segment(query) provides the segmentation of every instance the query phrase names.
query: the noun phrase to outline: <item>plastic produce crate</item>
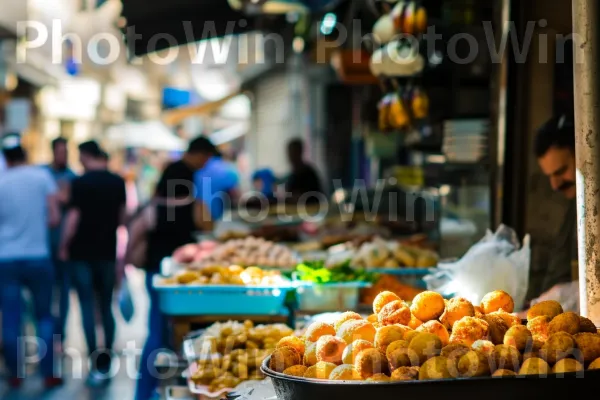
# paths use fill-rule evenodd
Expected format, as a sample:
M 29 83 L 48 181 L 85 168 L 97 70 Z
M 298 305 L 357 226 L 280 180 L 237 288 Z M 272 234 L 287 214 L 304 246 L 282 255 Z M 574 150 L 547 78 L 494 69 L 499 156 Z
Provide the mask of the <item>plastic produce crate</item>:
M 285 286 L 245 286 L 223 285 L 200 285 L 196 286 L 182 285 L 165 285 L 161 283 L 162 276 L 154 276 L 153 286 L 159 292 L 160 308 L 163 313 L 170 316 L 222 315 L 247 315 L 251 316 L 272 315 L 280 315 L 284 306 L 287 293 L 293 289 L 293 285 Z

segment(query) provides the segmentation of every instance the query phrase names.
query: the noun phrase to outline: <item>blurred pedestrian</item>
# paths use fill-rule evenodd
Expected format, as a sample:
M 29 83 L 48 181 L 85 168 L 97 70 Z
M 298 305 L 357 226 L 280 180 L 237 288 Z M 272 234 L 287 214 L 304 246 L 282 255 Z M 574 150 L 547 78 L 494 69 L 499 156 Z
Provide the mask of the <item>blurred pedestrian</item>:
M 62 262 L 58 257 L 63 219 L 57 227 L 51 228 L 50 233 L 50 242 L 52 258 L 55 270 L 54 306 L 55 322 L 55 333 L 61 337 L 60 343 L 64 344 L 65 337 L 66 333 L 65 328 L 69 305 L 69 296 L 70 286 L 66 267 L 66 263 Z M 53 158 L 51 163 L 46 166 L 53 177 L 59 189 L 58 198 L 60 204 L 62 217 L 66 214 L 66 207 L 69 199 L 70 187 L 72 180 L 76 178 L 76 174 L 68 167 L 68 141 L 64 138 L 60 137 L 52 141 L 52 150 Z
M 239 178 L 237 174 L 230 164 L 223 160 L 214 144 L 208 138 L 200 136 L 193 143 L 198 151 L 201 168 L 195 173 L 194 178 L 196 193 L 196 209 L 194 215 L 197 220 L 197 225 L 202 225 L 203 220 L 207 217 L 203 213 L 206 211 L 204 206 L 208 207 L 210 218 L 213 222 L 222 219 L 224 213 L 231 205 L 236 203 L 239 197 Z
M 263 168 L 265 169 L 260 169 L 255 172 L 252 177 L 252 181 L 255 191 L 260 192 L 266 199 L 270 201 L 275 198 L 275 186 L 278 180 L 272 170 L 268 168 Z
M 71 282 L 77 292 L 80 301 L 84 332 L 90 356 L 93 362 L 87 384 L 94 386 L 106 383 L 112 362 L 112 349 L 115 337 L 115 321 L 112 309 L 113 293 L 117 277 L 116 264 L 117 228 L 124 223 L 126 211 L 126 193 L 124 179 L 106 170 L 106 159 L 97 142 L 91 141 L 79 145 L 80 160 L 85 170 L 85 174 L 74 180 L 71 186 L 71 195 L 61 241 L 60 256 L 62 260 L 69 261 L 69 269 Z M 96 339 L 95 310 L 96 303 L 99 307 L 104 333 L 104 347 L 99 347 Z
M 187 151 L 180 160 L 173 163 L 165 169 L 156 188 L 152 202 L 141 210 L 138 216 L 134 217 L 129 227 L 130 234 L 126 260 L 146 271 L 146 286 L 150 301 L 150 310 L 148 320 L 148 337 L 140 361 L 140 378 L 137 383 L 136 400 L 152 399 L 157 387 L 158 379 L 152 372 L 157 352 L 168 346 L 166 321 L 160 312 L 158 294 L 152 285 L 152 277 L 159 272 L 162 259 L 171 255 L 179 247 L 196 241 L 194 234 L 197 230 L 205 231 L 213 229 L 206 205 L 199 203 L 196 207 L 206 218 L 194 219 L 195 206 L 193 181 L 195 172 L 205 164 L 207 159 L 205 153 L 206 139 L 200 138 L 191 142 Z
M 0 296 L 3 307 L 2 318 L 2 336 L 4 341 L 5 361 L 9 372 L 10 386 L 19 387 L 25 376 L 23 347 L 19 345 L 23 330 L 24 303 L 22 296 L 22 289 L 30 290 L 37 327 L 37 336 L 41 339 L 40 352 L 40 367 L 45 380 L 46 387 L 58 386 L 62 381 L 54 376 L 54 347 L 53 343 L 54 323 L 51 310 L 54 269 L 51 261 L 48 226 L 57 226 L 60 221 L 60 215 L 57 185 L 47 170 L 38 166 L 27 165 L 26 152 L 21 146 L 19 136 L 10 135 L 3 138 L 3 152 L 8 169 L 0 175 Z
M 291 172 L 286 183 L 286 190 L 291 196 L 291 201 L 296 201 L 302 196 L 308 194 L 319 194 L 323 193 L 321 182 L 318 174 L 315 168 L 305 160 L 304 147 L 304 142 L 298 138 L 291 140 L 288 144 L 287 150 L 288 160 L 291 168 Z M 313 197 L 309 197 L 309 200 L 317 200 Z

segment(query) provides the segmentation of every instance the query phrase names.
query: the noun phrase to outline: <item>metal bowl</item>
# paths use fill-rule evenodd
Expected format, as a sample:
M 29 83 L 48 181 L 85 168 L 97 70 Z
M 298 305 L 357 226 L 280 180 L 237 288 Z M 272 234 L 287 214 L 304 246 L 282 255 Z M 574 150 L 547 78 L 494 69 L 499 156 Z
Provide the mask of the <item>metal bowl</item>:
M 484 378 L 394 382 L 386 383 L 354 382 L 341 382 L 309 380 L 289 376 L 273 371 L 268 366 L 271 358 L 267 358 L 262 364 L 261 369 L 266 376 L 271 378 L 279 400 L 307 400 L 334 399 L 338 398 L 347 400 L 384 399 L 435 398 L 443 399 L 480 400 L 484 398 L 488 400 L 525 400 L 549 398 L 556 398 L 561 392 L 564 396 L 570 391 L 579 393 L 595 390 L 597 383 L 600 378 L 600 370 L 589 371 L 560 375 L 550 375 L 546 377 L 526 376 L 495 378 L 488 377 Z

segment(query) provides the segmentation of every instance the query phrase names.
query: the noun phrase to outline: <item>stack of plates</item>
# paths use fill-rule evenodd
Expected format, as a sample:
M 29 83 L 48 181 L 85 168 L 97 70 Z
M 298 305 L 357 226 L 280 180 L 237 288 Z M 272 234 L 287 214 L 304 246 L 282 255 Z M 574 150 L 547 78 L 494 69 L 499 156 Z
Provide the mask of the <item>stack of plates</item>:
M 444 138 L 442 150 L 448 161 L 459 163 L 475 163 L 479 161 L 487 155 L 488 145 L 489 119 L 472 119 L 470 120 L 450 120 L 444 122 Z

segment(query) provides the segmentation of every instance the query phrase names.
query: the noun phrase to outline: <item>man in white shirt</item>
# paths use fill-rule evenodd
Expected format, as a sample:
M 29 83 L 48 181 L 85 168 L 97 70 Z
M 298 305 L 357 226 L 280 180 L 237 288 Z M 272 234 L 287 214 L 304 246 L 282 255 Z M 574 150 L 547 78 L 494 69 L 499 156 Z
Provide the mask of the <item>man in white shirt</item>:
M 47 169 L 36 166 L 27 165 L 25 150 L 21 147 L 18 135 L 11 135 L 2 139 L 2 152 L 7 164 L 7 170 L 0 174 L 0 304 L 2 304 L 2 332 L 5 360 L 9 373 L 9 382 L 13 388 L 20 386 L 25 375 L 23 355 L 19 348 L 19 337 L 21 336 L 24 310 L 21 294 L 24 287 L 30 290 L 37 321 L 37 335 L 47 347 L 40 352 L 40 366 L 47 388 L 57 386 L 62 381 L 54 376 L 53 338 L 54 324 L 51 310 L 54 270 L 50 256 L 48 226 L 56 226 L 60 220 L 57 185 Z

